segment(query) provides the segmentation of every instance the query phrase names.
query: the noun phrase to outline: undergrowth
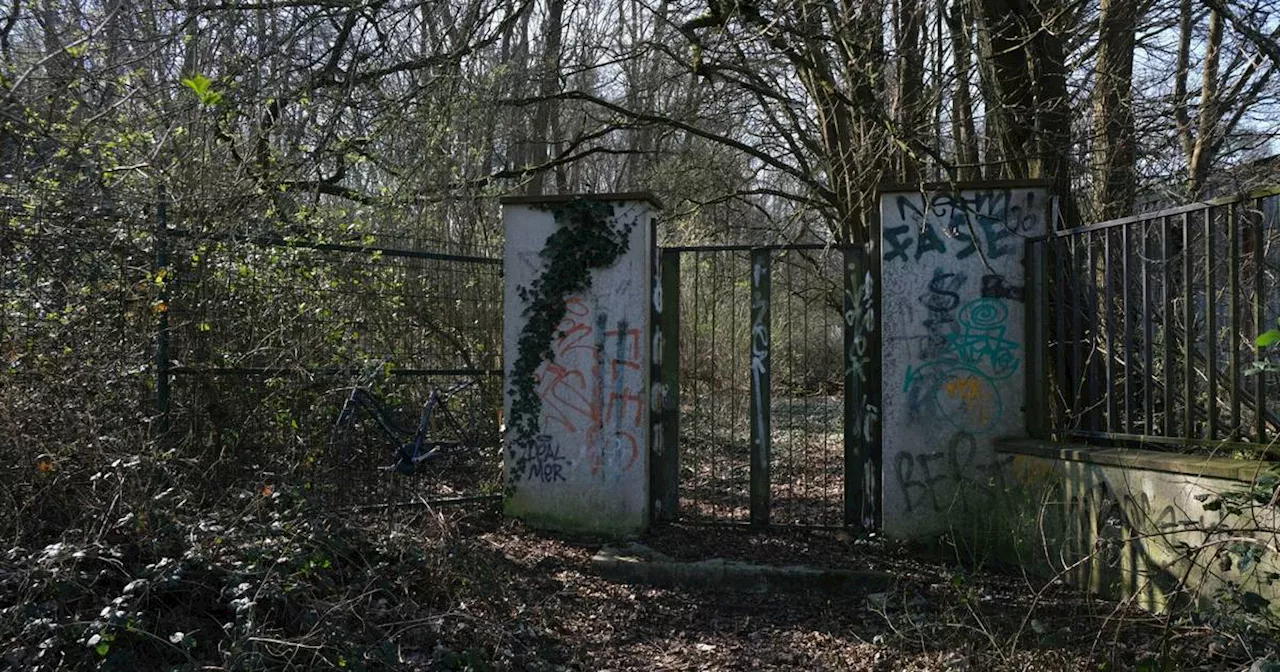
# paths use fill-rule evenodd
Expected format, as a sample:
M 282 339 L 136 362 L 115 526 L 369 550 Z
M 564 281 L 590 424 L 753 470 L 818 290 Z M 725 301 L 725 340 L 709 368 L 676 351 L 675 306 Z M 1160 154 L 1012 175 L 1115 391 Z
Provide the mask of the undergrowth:
M 384 511 L 365 519 L 322 514 L 289 490 L 239 492 L 238 506 L 205 512 L 185 505 L 177 492 L 157 494 L 142 525 L 136 511 L 97 529 L 68 529 L 59 540 L 39 547 L 12 546 L 0 564 L 0 647 L 7 669 L 191 670 L 212 668 L 244 670 L 293 669 L 483 669 L 491 664 L 521 669 L 520 651 L 504 645 L 504 630 L 472 626 L 487 607 L 504 604 L 502 583 L 495 579 L 493 551 L 461 532 L 475 513 L 422 513 L 394 520 Z M 495 614 L 481 622 L 502 622 L 506 614 Z M 480 593 L 487 598 L 476 602 L 467 596 Z

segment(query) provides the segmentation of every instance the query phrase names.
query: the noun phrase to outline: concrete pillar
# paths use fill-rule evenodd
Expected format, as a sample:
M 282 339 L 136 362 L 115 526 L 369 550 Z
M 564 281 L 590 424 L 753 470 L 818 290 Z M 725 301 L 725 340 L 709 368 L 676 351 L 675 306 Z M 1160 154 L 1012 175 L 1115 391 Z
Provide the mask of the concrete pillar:
M 966 531 L 981 526 L 1002 472 L 992 440 L 1025 435 L 1025 283 L 1023 262 L 1026 238 L 1044 234 L 1048 211 L 1045 187 L 994 184 L 952 191 L 915 190 L 883 193 L 881 202 L 882 342 L 883 527 L 889 537 L 928 538 L 949 530 Z
M 649 521 L 651 326 L 654 287 L 655 247 L 652 214 L 657 201 L 645 194 L 605 194 L 582 196 L 519 197 L 502 200 L 506 240 L 504 260 L 504 319 L 506 512 L 535 526 L 562 531 L 623 535 L 643 532 Z

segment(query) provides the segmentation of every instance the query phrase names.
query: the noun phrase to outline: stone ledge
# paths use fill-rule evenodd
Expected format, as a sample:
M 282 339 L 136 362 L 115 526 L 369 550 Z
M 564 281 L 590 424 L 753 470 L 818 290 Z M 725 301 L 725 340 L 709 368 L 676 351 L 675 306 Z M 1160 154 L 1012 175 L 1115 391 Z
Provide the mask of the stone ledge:
M 1018 454 L 1067 461 L 1134 468 L 1193 476 L 1216 478 L 1251 483 L 1255 480 L 1260 469 L 1266 463 L 1135 449 L 1094 447 L 1085 444 L 1028 439 L 1000 439 L 995 442 L 996 452 L 1006 454 Z
M 642 545 L 633 543 L 622 547 L 605 547 L 592 558 L 592 567 L 601 575 L 614 580 L 664 587 L 692 587 L 754 591 L 758 592 L 812 590 L 870 593 L 883 592 L 891 587 L 894 577 L 888 573 L 868 570 L 819 569 L 802 566 L 769 566 L 717 558 L 693 562 L 680 562 Z

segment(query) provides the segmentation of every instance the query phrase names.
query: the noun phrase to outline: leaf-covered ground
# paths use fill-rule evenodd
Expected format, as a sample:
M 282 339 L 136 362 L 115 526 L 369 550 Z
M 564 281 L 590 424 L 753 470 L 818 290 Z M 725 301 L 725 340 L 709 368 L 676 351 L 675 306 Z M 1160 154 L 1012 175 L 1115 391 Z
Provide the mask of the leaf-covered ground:
M 970 571 L 836 532 L 780 531 L 759 534 L 737 529 L 670 526 L 647 537 L 650 547 L 678 558 L 723 557 L 757 562 L 882 569 L 901 577 L 891 591 L 868 595 L 817 592 L 761 593 L 726 590 L 663 589 L 615 583 L 593 574 L 590 562 L 601 541 L 545 536 L 503 519 L 491 507 L 320 515 L 278 493 L 245 495 L 243 508 L 218 515 L 153 514 L 144 527 L 133 521 L 65 533 L 63 540 L 37 548 L 11 548 L 0 566 L 0 659 L 9 669 L 228 670 L 284 669 L 707 670 L 976 670 L 1247 669 L 1276 646 L 1261 635 L 1232 631 L 1219 622 L 1165 619 L 1004 572 Z

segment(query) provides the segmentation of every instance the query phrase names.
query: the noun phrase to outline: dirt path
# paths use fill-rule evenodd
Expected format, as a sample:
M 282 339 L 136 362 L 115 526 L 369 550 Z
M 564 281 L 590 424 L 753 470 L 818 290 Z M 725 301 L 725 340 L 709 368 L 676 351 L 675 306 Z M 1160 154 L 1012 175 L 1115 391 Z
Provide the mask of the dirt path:
M 729 559 L 754 563 L 887 572 L 896 577 L 891 588 L 877 592 L 805 590 L 763 593 L 740 589 L 659 588 L 615 582 L 597 574 L 590 560 L 604 542 L 545 535 L 501 518 L 495 506 L 449 510 L 399 509 L 344 516 L 324 514 L 273 495 L 261 495 L 242 509 L 172 519 L 145 533 L 117 533 L 10 550 L 0 560 L 0 668 L 40 670 L 517 670 L 1088 670 L 1249 669 L 1250 660 L 1274 652 L 1277 643 L 1233 634 L 1226 621 L 1173 622 L 1005 573 L 967 570 L 836 532 L 735 529 L 675 526 L 661 527 L 642 541 L 675 560 Z
M 908 551 L 855 541 L 843 533 L 786 531 L 758 534 L 743 530 L 671 526 L 649 535 L 644 543 L 670 556 L 692 560 L 717 557 L 763 563 L 890 570 L 901 578 L 893 590 L 868 596 L 814 592 L 762 593 L 727 590 L 665 589 L 619 584 L 599 577 L 591 570 L 590 559 L 601 543 L 544 536 L 513 524 L 503 524 L 474 538 L 503 559 L 513 616 L 533 637 L 513 637 L 499 665 L 522 669 L 671 670 L 1045 670 L 1134 669 L 1154 662 L 1163 640 L 1168 642 L 1167 666 L 1147 669 L 1228 669 L 1248 665 L 1243 653 L 1205 627 L 1175 626 L 1166 631 L 1163 619 L 1072 593 L 1001 573 L 965 571 L 939 563 L 916 560 Z

